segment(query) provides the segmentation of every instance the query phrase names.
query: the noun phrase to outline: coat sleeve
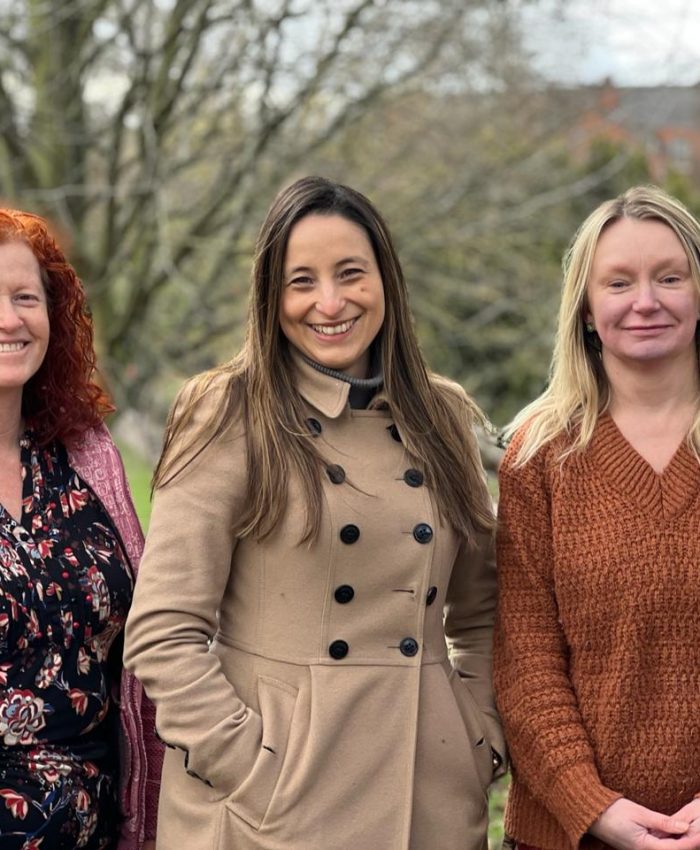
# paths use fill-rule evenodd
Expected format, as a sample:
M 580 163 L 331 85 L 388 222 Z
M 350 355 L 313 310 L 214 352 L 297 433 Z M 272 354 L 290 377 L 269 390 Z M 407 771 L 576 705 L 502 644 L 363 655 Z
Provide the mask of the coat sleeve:
M 452 664 L 464 681 L 481 712 L 481 725 L 493 752 L 494 779 L 506 772 L 506 748 L 499 718 L 495 705 L 492 684 L 492 646 L 496 601 L 495 541 L 493 533 L 478 533 L 472 542 L 462 541 L 454 563 L 445 601 L 445 631 Z M 472 418 L 464 402 L 464 391 L 459 387 L 457 398 L 461 414 L 464 418 L 465 449 L 480 468 L 481 464 L 478 442 L 472 426 Z M 486 486 L 486 477 L 481 468 L 484 484 L 484 500 L 490 502 Z
M 499 597 L 494 650 L 494 678 L 497 700 L 515 770 L 528 789 L 559 822 L 575 846 L 601 812 L 622 795 L 602 785 L 568 672 L 568 646 L 559 618 L 553 575 L 554 556 L 549 491 L 543 450 L 525 465 L 516 467 L 513 462 L 519 446 L 517 435 L 502 462 L 500 474 L 499 520 L 497 543 Z
M 209 646 L 217 630 L 217 611 L 229 579 L 236 542 L 231 525 L 245 495 L 244 439 L 228 430 L 202 449 L 173 479 L 156 490 L 144 556 L 126 629 L 125 664 L 140 680 L 156 708 L 156 729 L 167 745 L 184 750 L 186 771 L 212 786 L 221 798 L 232 792 L 250 772 L 261 745 L 262 723 L 260 716 L 241 701 Z M 190 428 L 198 428 L 217 400 L 202 402 Z M 187 431 L 181 438 L 188 441 Z
M 494 752 L 494 779 L 506 772 L 506 746 L 494 700 L 492 685 L 492 641 L 496 599 L 496 573 L 493 535 L 481 534 L 472 544 L 462 543 L 454 565 L 445 603 L 445 632 L 450 650 L 451 662 L 468 687 L 482 714 L 482 723 L 489 744 Z

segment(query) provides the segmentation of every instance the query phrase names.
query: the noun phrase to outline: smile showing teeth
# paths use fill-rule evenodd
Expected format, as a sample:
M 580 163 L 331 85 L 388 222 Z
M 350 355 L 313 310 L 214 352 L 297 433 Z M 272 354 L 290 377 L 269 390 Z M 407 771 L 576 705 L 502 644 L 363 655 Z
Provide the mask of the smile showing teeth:
M 8 353 L 17 352 L 21 350 L 25 347 L 26 343 L 22 342 L 16 342 L 14 343 L 0 343 L 0 353 Z
M 347 332 L 354 324 L 357 320 L 357 318 L 352 319 L 335 325 L 323 325 L 311 324 L 310 327 L 316 332 L 328 336 L 338 335 Z

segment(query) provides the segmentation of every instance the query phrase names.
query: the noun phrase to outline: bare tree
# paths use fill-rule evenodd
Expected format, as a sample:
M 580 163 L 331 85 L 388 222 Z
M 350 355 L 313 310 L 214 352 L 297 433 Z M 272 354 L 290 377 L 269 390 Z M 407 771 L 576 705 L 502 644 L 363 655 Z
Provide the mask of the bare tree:
M 154 377 L 173 358 L 188 371 L 209 362 L 212 340 L 241 324 L 240 298 L 246 287 L 251 233 L 275 190 L 289 176 L 304 172 L 316 153 L 342 134 L 351 138 L 353 125 L 388 96 L 416 85 L 439 87 L 451 78 L 478 78 L 488 46 L 480 41 L 488 11 L 504 5 L 496 0 L 97 0 L 0 0 L 0 190 L 6 202 L 47 213 L 72 242 L 71 256 L 88 285 L 100 334 L 103 362 L 119 401 L 144 406 Z

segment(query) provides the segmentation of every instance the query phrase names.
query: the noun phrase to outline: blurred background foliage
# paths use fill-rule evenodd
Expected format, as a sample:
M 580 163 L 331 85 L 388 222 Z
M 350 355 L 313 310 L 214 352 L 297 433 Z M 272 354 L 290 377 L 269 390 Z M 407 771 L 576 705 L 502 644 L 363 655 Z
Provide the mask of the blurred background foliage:
M 537 0 L 195 0 L 0 0 L 0 194 L 5 202 L 43 213 L 53 221 L 88 289 L 98 332 L 102 370 L 122 412 L 131 411 L 127 432 L 138 451 L 154 454 L 163 418 L 177 386 L 187 376 L 230 356 L 241 342 L 254 235 L 276 190 L 302 174 L 320 173 L 351 184 L 368 194 L 385 214 L 395 234 L 406 271 L 420 337 L 430 365 L 462 382 L 500 426 L 545 385 L 557 303 L 561 254 L 579 222 L 600 201 L 641 180 L 665 182 L 697 207 L 691 176 L 668 166 L 652 174 L 643 138 L 611 132 L 601 121 L 591 129 L 590 113 L 606 94 L 605 87 L 564 87 L 541 77 L 526 46 L 522 11 Z

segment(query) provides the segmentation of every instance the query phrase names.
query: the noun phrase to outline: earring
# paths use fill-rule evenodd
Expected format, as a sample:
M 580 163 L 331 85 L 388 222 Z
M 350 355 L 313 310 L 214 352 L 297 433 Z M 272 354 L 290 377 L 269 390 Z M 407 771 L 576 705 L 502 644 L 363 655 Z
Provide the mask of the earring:
M 589 321 L 585 323 L 585 328 L 586 332 L 590 333 L 594 333 L 595 331 L 595 327 L 593 323 Z

